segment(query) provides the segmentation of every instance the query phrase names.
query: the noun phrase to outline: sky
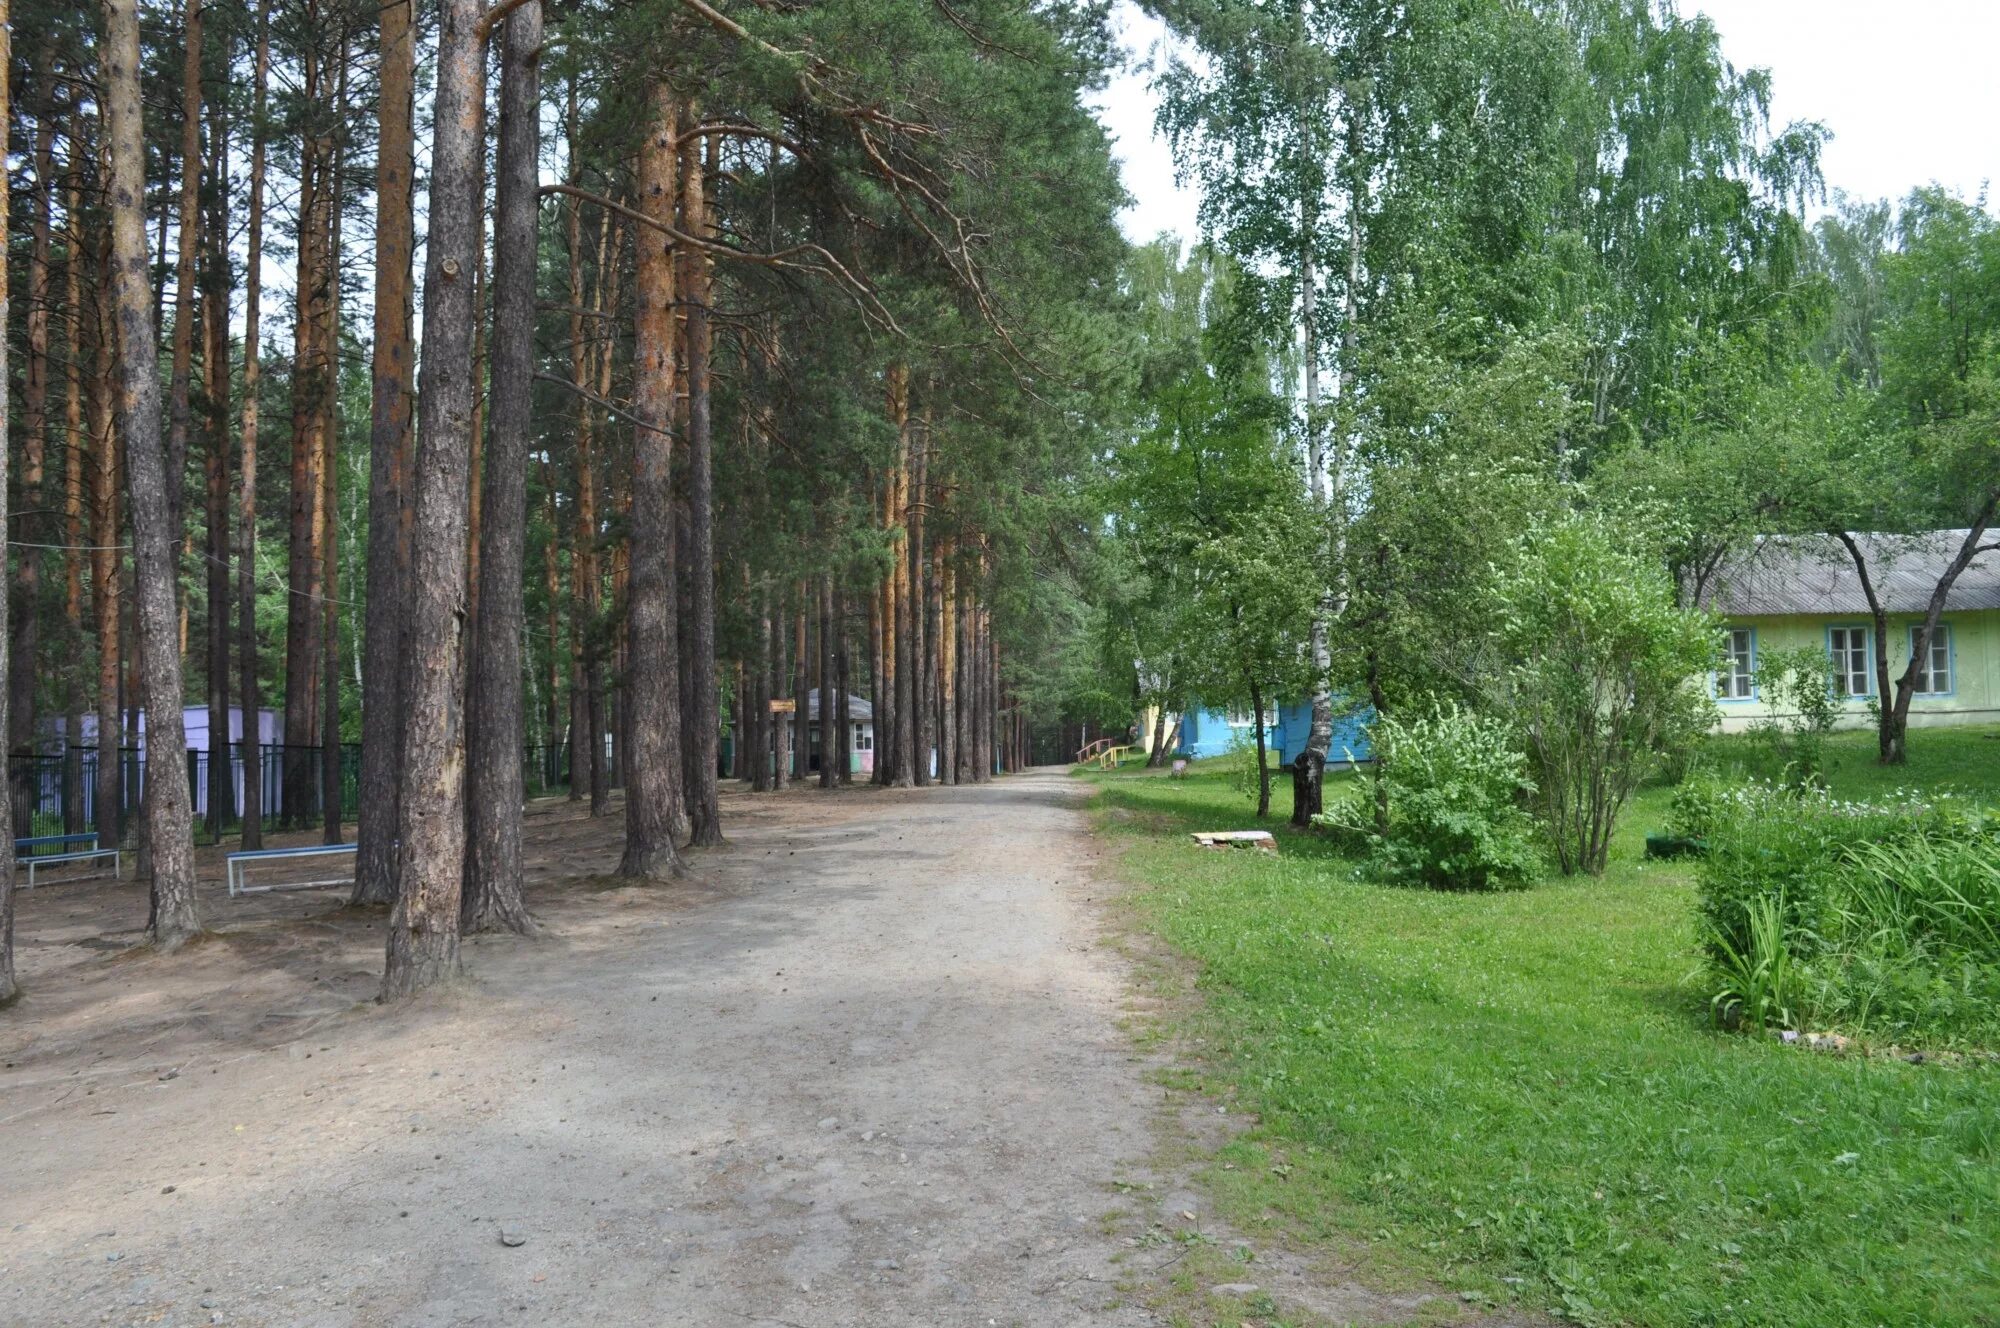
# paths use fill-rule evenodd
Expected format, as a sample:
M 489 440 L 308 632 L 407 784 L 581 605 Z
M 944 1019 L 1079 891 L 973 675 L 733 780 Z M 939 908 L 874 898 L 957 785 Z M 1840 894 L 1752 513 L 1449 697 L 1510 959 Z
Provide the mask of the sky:
M 1739 68 L 1766 67 L 1773 75 L 1773 124 L 1818 119 L 1833 135 L 1821 162 L 1827 185 L 1856 198 L 1899 198 L 1918 185 L 1936 182 L 1971 200 L 2000 172 L 2000 79 L 2000 0 L 1683 0 L 1683 10 L 1706 12 L 1720 33 L 1724 56 Z M 1142 243 L 1167 230 L 1189 239 L 1197 233 L 1196 198 L 1177 186 L 1171 153 L 1152 129 L 1156 103 L 1144 65 L 1166 35 L 1163 27 L 1128 2 L 1116 14 L 1129 65 L 1111 80 L 1095 109 L 1114 139 L 1132 205 L 1120 217 L 1128 237 Z

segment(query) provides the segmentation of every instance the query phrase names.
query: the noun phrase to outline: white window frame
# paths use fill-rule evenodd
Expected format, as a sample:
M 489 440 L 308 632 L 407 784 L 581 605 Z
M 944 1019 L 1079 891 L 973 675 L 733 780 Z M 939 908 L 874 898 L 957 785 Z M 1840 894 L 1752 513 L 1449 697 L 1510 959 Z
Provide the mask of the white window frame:
M 1919 696 L 1940 697 L 1953 695 L 1955 690 L 1955 644 L 1950 622 L 1939 621 L 1929 643 L 1929 660 L 1920 663 L 1915 694 Z M 1908 625 L 1907 641 L 1913 657 L 1919 624 Z M 1940 662 L 1942 666 L 1943 686 L 1937 686 Z
M 1756 701 L 1758 694 L 1756 677 L 1757 661 L 1757 633 L 1755 627 L 1734 627 L 1724 626 L 1722 656 L 1724 667 L 1716 670 L 1712 678 L 1712 691 L 1718 701 L 1733 703 Z M 1740 635 L 1744 640 L 1744 649 L 1740 656 L 1735 649 L 1735 638 Z M 1742 667 L 1738 668 L 1739 657 Z
M 1225 712 L 1226 723 L 1232 728 L 1248 729 L 1255 727 L 1255 718 L 1251 709 L 1230 707 Z
M 1836 696 L 1843 698 L 1864 699 L 1874 695 L 1874 646 L 1871 626 L 1840 624 L 1828 626 L 1826 639 L 1833 688 Z M 1853 685 L 1857 678 L 1863 684 L 1859 689 Z

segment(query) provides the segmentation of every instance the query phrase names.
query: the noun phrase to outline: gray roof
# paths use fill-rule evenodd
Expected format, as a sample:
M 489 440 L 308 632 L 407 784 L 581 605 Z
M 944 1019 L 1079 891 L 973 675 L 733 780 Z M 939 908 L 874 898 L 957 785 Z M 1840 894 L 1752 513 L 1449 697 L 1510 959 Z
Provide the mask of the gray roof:
M 1830 536 L 1759 536 L 1746 553 L 1728 560 L 1716 574 L 1703 597 L 1704 606 L 1724 615 L 1866 615 L 1869 606 L 1851 557 L 1841 542 Z M 1856 534 L 1877 598 L 1889 613 L 1924 613 L 1940 577 L 1958 553 L 1968 532 L 1959 528 L 1911 535 L 1870 533 Z M 1955 582 L 1946 600 L 1946 611 L 2000 610 L 2000 554 L 1990 550 L 1976 555 Z M 2000 543 L 2000 532 L 1988 531 L 1981 544 Z
M 865 724 L 872 723 L 872 704 L 864 697 L 851 692 L 847 696 L 848 717 L 851 721 Z M 819 689 L 813 688 L 809 690 L 805 708 L 809 720 L 815 720 L 820 716 Z

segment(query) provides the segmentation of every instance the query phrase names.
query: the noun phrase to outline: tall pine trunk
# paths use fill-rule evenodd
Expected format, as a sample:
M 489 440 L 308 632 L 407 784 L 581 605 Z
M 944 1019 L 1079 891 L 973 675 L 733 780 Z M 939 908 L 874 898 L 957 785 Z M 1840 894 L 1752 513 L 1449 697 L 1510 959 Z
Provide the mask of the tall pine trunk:
M 10 850 L 0 864 L 0 1006 L 13 1001 L 18 993 L 14 959 L 14 855 Z M 7 434 L 9 377 L 5 337 L 0 335 L 0 548 L 5 548 L 8 535 L 7 478 L 9 448 Z M 6 159 L 11 118 L 11 50 L 8 35 L 11 16 L 8 0 L 0 0 L 0 160 Z M 0 710 L 7 706 L 10 687 L 5 596 L 0 594 Z M 0 331 L 9 326 L 9 281 L 6 273 L 0 269 Z M 12 796 L 0 808 L 0 830 L 12 839 Z M 8 232 L 8 201 L 0 197 L 0 236 Z M 0 713 L 0 733 L 7 732 L 6 716 Z
M 931 704 L 934 682 L 929 656 L 936 635 L 929 618 L 930 560 L 926 537 L 929 459 L 932 431 L 931 404 L 926 399 L 921 428 L 915 431 L 911 483 L 913 498 L 908 513 L 908 579 L 911 598 L 909 617 L 912 642 L 912 743 L 914 751 L 913 782 L 920 787 L 930 784 L 934 728 Z
M 836 786 L 835 757 L 835 725 L 844 720 L 844 715 L 835 710 L 832 697 L 835 681 L 835 668 L 832 644 L 833 634 L 831 574 L 823 573 L 818 577 L 817 594 L 818 633 L 816 667 L 818 681 L 817 696 L 819 784 L 822 789 L 830 789 Z
M 266 123 L 269 61 L 269 0 L 259 2 L 252 105 L 252 146 L 248 200 L 246 278 L 237 547 L 237 653 L 239 705 L 243 712 L 241 845 L 245 851 L 262 847 L 263 785 L 261 705 L 258 634 L 256 618 L 257 472 L 259 435 L 261 271 L 267 143 Z
M 939 778 L 941 783 L 954 784 L 960 782 L 957 767 L 958 751 L 955 716 L 956 712 L 956 666 L 957 648 L 956 595 L 954 572 L 949 549 L 940 549 L 937 560 L 937 651 L 939 759 Z
M 107 207 L 112 229 L 112 269 L 123 399 L 123 424 L 134 532 L 135 576 L 150 754 L 156 767 L 146 802 L 152 875 L 148 939 L 163 949 L 174 949 L 198 933 L 190 797 L 181 766 L 186 750 L 175 596 L 176 577 L 167 460 L 160 431 L 159 394 L 144 217 L 144 155 L 137 0 L 105 0 L 105 31 L 102 51 L 106 136 L 111 175 Z
M 292 828 L 310 825 L 316 772 L 310 753 L 320 721 L 317 700 L 319 682 L 320 466 L 324 458 L 324 395 L 330 387 L 321 337 L 330 273 L 322 255 L 327 231 L 322 215 L 328 192 L 325 171 L 326 144 L 321 129 L 326 94 L 318 47 L 321 10 L 316 0 L 306 0 L 302 92 L 307 118 L 300 147 L 291 398 L 290 480 L 286 612 L 283 780 L 280 809 L 281 823 Z
M 83 509 L 85 441 L 83 391 L 84 322 L 86 311 L 82 296 L 83 235 L 79 182 L 73 170 L 65 192 L 65 246 L 64 307 L 68 312 L 64 370 L 64 553 L 65 587 L 64 738 L 62 784 L 65 834 L 84 833 L 81 750 L 87 650 L 83 616 L 83 576 L 85 533 Z
M 474 389 L 471 344 L 473 276 L 479 262 L 482 84 L 481 0 L 441 0 L 434 112 L 435 121 L 424 293 L 423 360 L 418 401 L 423 444 L 414 469 L 413 567 L 425 570 L 408 587 L 409 654 L 404 681 L 403 783 L 398 812 L 398 888 L 388 933 L 383 993 L 386 1000 L 406 996 L 455 976 L 459 969 L 460 909 L 465 850 L 463 717 L 461 711 L 465 601 L 466 515 Z
M 811 615 L 805 579 L 795 584 L 792 668 L 792 694 L 796 701 L 796 709 L 792 717 L 793 777 L 801 784 L 806 783 L 810 768 L 810 736 L 808 626 Z
M 363 648 L 362 740 L 354 904 L 388 904 L 397 894 L 395 839 L 402 784 L 403 677 L 407 666 L 410 546 L 405 527 L 410 508 L 413 345 L 412 341 L 414 0 L 390 0 L 380 9 L 379 118 L 376 194 L 374 321 L 371 397 L 368 559 Z
M 682 815 L 679 653 L 672 497 L 672 426 L 675 414 L 675 267 L 673 247 L 661 230 L 650 226 L 637 235 L 633 454 L 626 622 L 630 643 L 623 695 L 629 707 L 630 748 L 619 755 L 626 788 L 626 837 L 619 875 L 659 879 L 682 871 L 673 828 Z M 639 211 L 659 227 L 671 227 L 675 219 L 677 106 L 666 79 L 658 76 L 646 93 L 650 119 L 639 154 Z
M 709 256 L 688 246 L 684 266 L 687 327 L 688 465 L 691 564 L 687 570 L 692 608 L 691 675 L 687 680 L 693 702 L 694 732 L 682 735 L 692 754 L 693 785 L 688 798 L 691 819 L 690 840 L 696 847 L 722 844 L 718 790 L 719 689 L 716 656 L 712 415 L 710 381 L 712 283 Z M 681 145 L 684 227 L 698 237 L 709 238 L 715 224 L 704 178 L 714 163 L 704 161 L 702 137 L 690 134 Z
M 184 0 L 183 53 L 183 84 L 180 111 L 180 146 L 174 314 L 170 375 L 169 426 L 166 448 L 166 473 L 170 534 L 178 558 L 183 533 L 182 522 L 183 489 L 191 432 L 191 371 L 194 337 L 196 266 L 201 231 L 199 197 L 202 159 L 201 150 L 202 62 L 205 0 Z
M 325 337 L 326 388 L 322 400 L 319 521 L 321 637 L 319 780 L 324 844 L 341 845 L 343 816 L 340 706 L 339 593 L 339 513 L 340 397 L 338 389 L 338 363 L 341 255 L 343 234 L 342 179 L 345 151 L 344 137 L 331 151 L 328 166 L 326 262 L 328 285 Z M 347 104 L 348 39 L 343 31 L 339 46 L 336 106 Z
M 907 366 L 898 362 L 888 371 L 889 415 L 898 437 L 898 463 L 892 477 L 891 527 L 897 530 L 889 621 L 896 637 L 889 663 L 893 677 L 892 697 L 894 756 L 891 781 L 895 787 L 910 787 L 914 782 L 916 755 L 913 630 L 911 616 L 912 551 L 910 546 L 909 501 L 911 442 L 909 415 L 909 378 Z
M 21 516 L 14 522 L 28 544 L 50 542 L 41 537 L 50 524 L 43 518 L 49 351 L 49 268 L 54 187 L 52 164 L 53 122 L 45 107 L 37 116 L 33 150 L 34 180 L 32 227 L 27 267 L 26 352 L 21 402 Z M 34 751 L 42 549 L 23 547 L 15 550 L 15 617 L 12 623 L 7 722 L 3 730 L 10 754 Z
M 480 608 L 475 625 L 469 724 L 469 858 L 461 916 L 466 932 L 503 929 L 524 934 L 532 928 L 523 893 L 521 827 L 524 792 L 521 760 L 523 596 L 526 528 L 526 477 L 531 447 L 538 211 L 539 67 L 543 22 L 540 0 L 528 0 L 504 22 L 496 179 L 491 422 L 481 527 Z
M 229 517 L 230 413 L 230 278 L 227 237 L 228 192 L 226 98 L 215 98 L 209 108 L 209 188 L 202 263 L 202 312 L 206 462 L 206 669 L 209 728 L 207 799 L 211 841 L 219 843 L 235 804 L 230 756 L 229 649 L 231 607 Z
M 123 760 L 121 752 L 122 602 L 121 584 L 119 435 L 115 411 L 119 396 L 118 339 L 108 278 L 112 268 L 108 229 L 100 237 L 97 265 L 101 280 L 92 287 L 90 300 L 96 337 L 93 391 L 90 395 L 92 546 L 92 607 L 98 648 L 97 709 L 97 757 L 93 795 L 94 827 L 104 847 L 126 842 L 123 809 Z

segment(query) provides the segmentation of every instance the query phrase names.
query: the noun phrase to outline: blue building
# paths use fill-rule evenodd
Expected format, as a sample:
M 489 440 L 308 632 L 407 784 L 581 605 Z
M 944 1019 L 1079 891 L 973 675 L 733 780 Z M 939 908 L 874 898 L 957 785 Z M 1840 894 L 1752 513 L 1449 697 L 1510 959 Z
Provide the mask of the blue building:
M 1240 735 L 1245 740 L 1254 742 L 1253 717 L 1247 708 L 1241 711 L 1215 711 L 1195 704 L 1182 715 L 1179 749 L 1199 758 L 1224 755 Z M 1281 705 L 1266 727 L 1265 739 L 1274 765 L 1288 764 L 1304 750 L 1310 735 L 1311 718 L 1309 701 L 1296 701 Z M 1357 712 L 1336 715 L 1328 759 L 1329 766 L 1339 767 L 1372 759 L 1367 725 L 1373 716 L 1372 708 L 1364 707 Z

